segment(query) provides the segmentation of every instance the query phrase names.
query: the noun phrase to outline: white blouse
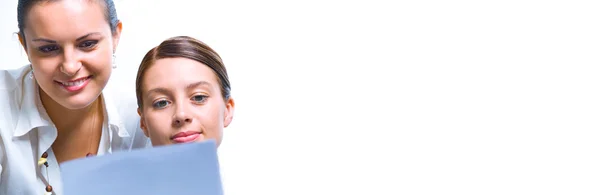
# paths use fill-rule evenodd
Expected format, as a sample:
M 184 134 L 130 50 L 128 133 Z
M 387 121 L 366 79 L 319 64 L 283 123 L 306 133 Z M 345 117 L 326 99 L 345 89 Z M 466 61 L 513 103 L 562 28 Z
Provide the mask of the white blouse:
M 46 193 L 45 187 L 51 184 L 54 194 L 62 195 L 62 185 L 59 166 L 53 153 L 51 146 L 57 137 L 57 130 L 42 105 L 39 97 L 38 86 L 33 77 L 30 66 L 26 66 L 13 70 L 0 70 L 0 194 L 21 195 L 37 194 L 41 195 Z M 136 112 L 135 93 L 124 93 L 133 95 L 127 98 L 122 91 L 111 90 L 110 80 L 102 94 L 104 105 L 105 118 L 98 154 L 101 155 L 119 151 L 126 151 L 138 148 L 151 147 L 150 141 L 143 133 L 139 127 L 139 117 Z M 38 161 L 44 152 L 47 152 L 48 167 L 38 165 Z

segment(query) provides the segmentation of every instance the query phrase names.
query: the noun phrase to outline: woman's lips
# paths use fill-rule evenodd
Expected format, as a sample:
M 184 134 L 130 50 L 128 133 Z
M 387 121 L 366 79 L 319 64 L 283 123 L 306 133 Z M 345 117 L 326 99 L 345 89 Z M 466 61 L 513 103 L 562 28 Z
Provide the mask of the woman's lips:
M 89 77 L 85 77 L 73 80 L 67 81 L 54 81 L 66 90 L 70 92 L 75 92 L 81 90 L 86 87 L 92 77 L 93 76 L 87 76 Z
M 185 132 L 181 132 L 171 137 L 172 140 L 177 143 L 184 143 L 191 142 L 196 140 L 202 136 L 201 132 L 195 131 L 187 131 Z

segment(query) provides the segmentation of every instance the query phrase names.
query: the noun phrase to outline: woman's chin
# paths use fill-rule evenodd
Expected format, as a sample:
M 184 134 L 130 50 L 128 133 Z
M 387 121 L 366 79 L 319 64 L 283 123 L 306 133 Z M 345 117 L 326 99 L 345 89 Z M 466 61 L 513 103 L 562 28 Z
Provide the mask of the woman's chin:
M 58 102 L 62 106 L 68 109 L 73 110 L 83 109 L 91 105 L 98 97 L 99 96 L 92 96 L 88 95 L 86 96 L 83 94 L 79 94 L 79 95 L 68 97 Z

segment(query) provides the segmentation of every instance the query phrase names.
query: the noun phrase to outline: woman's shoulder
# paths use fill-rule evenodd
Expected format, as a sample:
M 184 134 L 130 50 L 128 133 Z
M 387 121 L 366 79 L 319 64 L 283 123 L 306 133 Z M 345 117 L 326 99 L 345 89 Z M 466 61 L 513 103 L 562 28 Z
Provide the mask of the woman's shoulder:
M 24 76 L 28 74 L 31 70 L 30 65 L 26 65 L 19 68 L 13 69 L 4 69 L 0 70 L 0 90 L 9 91 L 10 91 L 20 86 L 20 81 L 22 81 Z
M 125 113 L 129 114 L 133 113 L 133 114 L 137 115 L 136 108 L 137 110 L 137 105 L 135 93 L 135 89 L 131 89 L 128 84 L 123 83 L 115 84 L 108 83 L 105 87 L 103 91 L 104 96 L 107 100 L 111 102 L 112 105 L 118 109 L 119 113 Z
M 134 91 L 126 90 L 128 88 L 120 88 L 106 87 L 103 91 L 109 117 L 109 124 L 111 117 L 117 117 L 116 121 L 112 121 L 119 123 L 119 134 L 126 133 L 128 138 L 126 150 L 138 148 L 142 148 L 151 146 L 148 138 L 143 133 L 140 127 L 140 118 L 137 112 L 137 104 Z
M 137 112 L 137 100 L 135 94 L 135 89 L 131 87 L 128 83 L 120 82 L 118 83 L 108 84 L 103 91 L 103 95 L 109 116 L 110 117 L 111 113 L 113 117 L 118 117 L 118 122 L 127 130 L 128 134 L 135 134 L 140 133 L 136 131 L 141 131 L 139 128 L 139 122 L 140 118 Z
M 14 125 L 20 116 L 19 113 L 19 109 L 21 109 L 23 105 L 22 99 L 24 91 L 23 88 L 25 84 L 24 78 L 30 71 L 29 66 L 25 66 L 15 69 L 4 69 L 0 70 L 0 106 L 0 112 L 1 120 L 8 121 L 12 121 L 15 123 L 0 123 L 0 137 L 12 137 L 14 130 Z

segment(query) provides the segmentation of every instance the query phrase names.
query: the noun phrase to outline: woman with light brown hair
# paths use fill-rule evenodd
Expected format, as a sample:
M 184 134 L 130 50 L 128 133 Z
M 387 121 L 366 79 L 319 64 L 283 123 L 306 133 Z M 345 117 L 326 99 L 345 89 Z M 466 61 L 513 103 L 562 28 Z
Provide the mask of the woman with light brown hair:
M 167 39 L 147 53 L 143 59 L 138 70 L 136 81 L 136 92 L 138 104 L 138 112 L 140 116 L 140 125 L 145 135 L 149 137 L 154 146 L 165 145 L 177 143 L 198 142 L 209 139 L 215 139 L 218 148 L 221 142 L 223 129 L 231 123 L 235 105 L 230 93 L 231 88 L 226 69 L 219 55 L 212 49 L 201 41 L 185 36 L 180 36 Z

